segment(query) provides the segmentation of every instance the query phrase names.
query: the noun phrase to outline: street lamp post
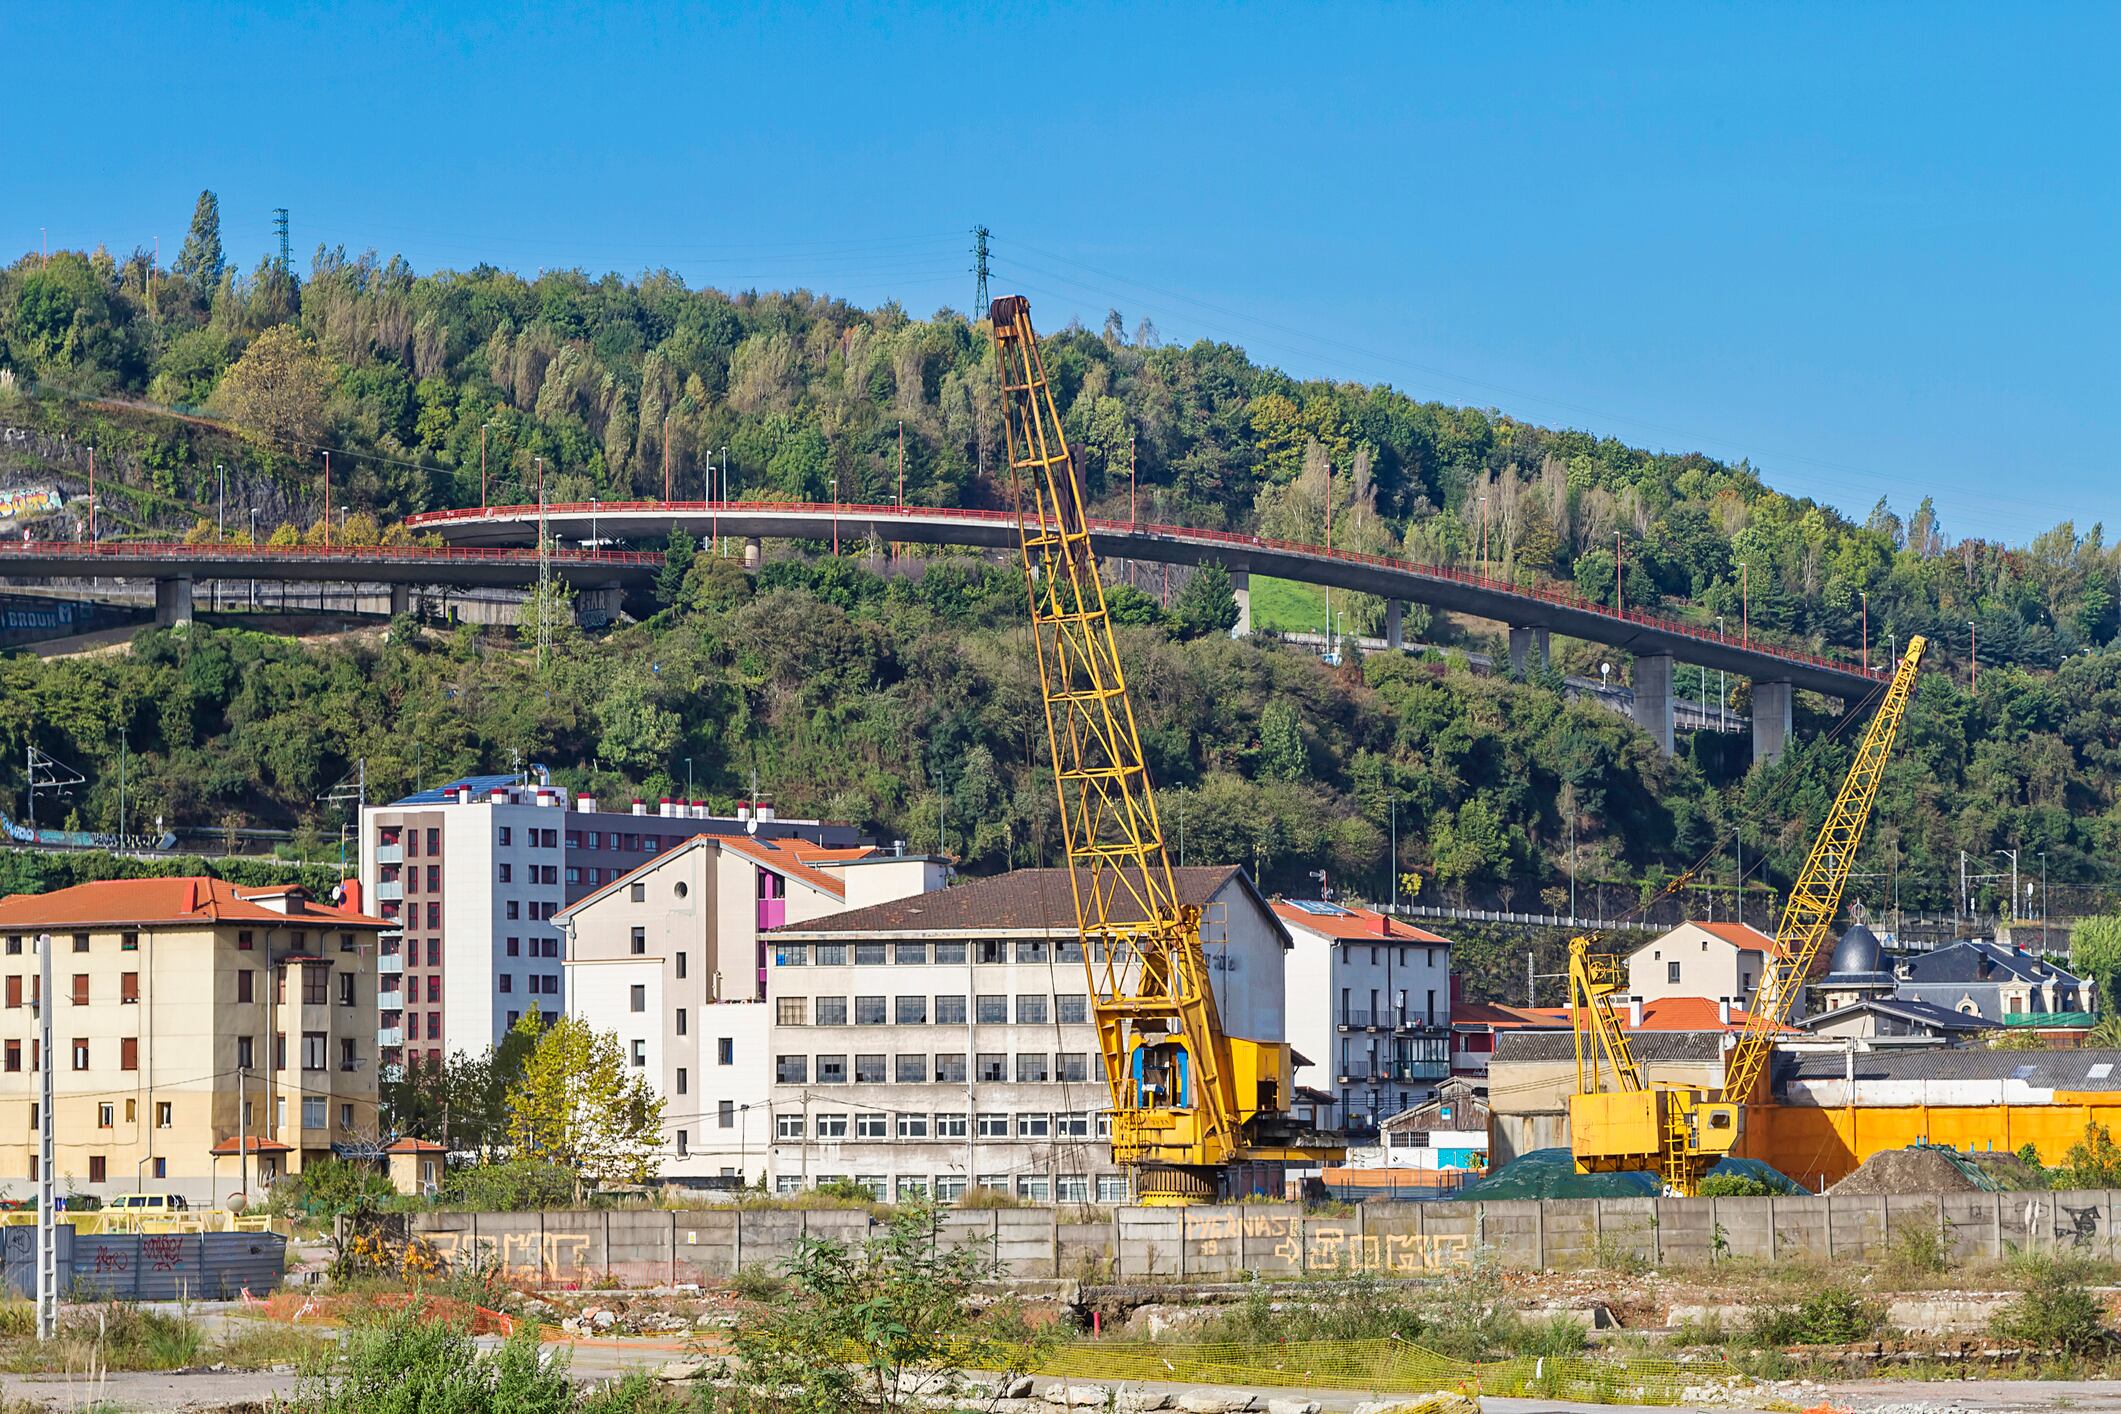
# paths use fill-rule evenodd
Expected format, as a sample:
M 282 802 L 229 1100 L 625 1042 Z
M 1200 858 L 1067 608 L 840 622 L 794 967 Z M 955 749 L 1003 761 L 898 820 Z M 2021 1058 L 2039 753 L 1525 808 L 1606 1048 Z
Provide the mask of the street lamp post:
M 1866 674 L 1870 671 L 1868 652 L 1868 598 L 1867 591 L 1859 591 L 1862 607 L 1861 621 L 1862 625 L 1861 635 L 1863 668 Z
M 838 521 L 838 479 L 835 475 L 831 480 L 833 543 L 833 553 L 836 558 L 840 553 L 840 547 Z
M 481 506 L 483 512 L 489 505 L 489 489 L 487 463 L 487 434 L 491 423 L 481 422 L 480 427 Z
M 250 524 L 250 536 L 253 553 L 257 546 L 257 522 L 258 508 L 254 506 L 248 509 Z M 250 581 L 249 608 L 254 612 L 257 607 L 257 581 L 254 574 Z

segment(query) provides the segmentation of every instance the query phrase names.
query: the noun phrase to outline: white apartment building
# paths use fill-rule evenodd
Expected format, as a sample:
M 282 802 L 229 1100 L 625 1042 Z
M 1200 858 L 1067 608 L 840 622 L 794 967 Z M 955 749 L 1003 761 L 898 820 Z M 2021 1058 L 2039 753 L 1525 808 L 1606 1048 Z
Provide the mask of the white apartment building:
M 833 849 L 798 840 L 701 833 L 553 915 L 563 936 L 566 1009 L 599 1030 L 618 1034 L 631 1065 L 646 1072 L 666 1101 L 662 1173 L 666 1181 L 748 1180 L 765 1172 L 770 1150 L 770 1065 L 763 936 L 767 929 L 941 887 L 946 873 L 939 862 L 856 847 Z
M 782 1192 L 848 1179 L 884 1195 L 956 1200 L 975 1184 L 1038 1201 L 1113 1203 L 1127 1198 L 1127 1177 L 1110 1161 L 1109 1100 L 1067 873 L 1031 869 L 776 929 L 766 995 L 771 1009 L 773 1181 Z M 1181 896 L 1204 909 L 1202 934 L 1222 1019 L 1230 1034 L 1259 1039 L 1283 1037 L 1286 932 L 1240 868 L 1191 868 L 1174 871 Z
M 1288 1040 L 1301 1059 L 1296 1080 L 1335 1097 L 1331 1123 L 1355 1135 L 1374 1134 L 1382 1120 L 1422 1101 L 1451 1071 L 1451 943 L 1445 938 L 1368 908 L 1328 901 L 1276 899 L 1271 906 L 1293 941 L 1287 956 Z
M 627 811 L 601 811 L 593 798 L 553 788 L 539 772 L 535 783 L 517 775 L 468 777 L 363 811 L 359 879 L 379 915 L 402 926 L 402 940 L 385 940 L 377 1040 L 384 1063 L 438 1062 L 454 1052 L 479 1053 L 499 1041 L 522 1013 L 535 1007 L 550 1015 L 563 1012 L 565 979 L 557 912 L 697 833 L 719 833 L 850 848 L 862 842 L 853 826 L 779 818 L 767 803 L 742 805 L 734 818 L 712 816 L 703 802 L 661 801 L 653 808 L 636 798 Z

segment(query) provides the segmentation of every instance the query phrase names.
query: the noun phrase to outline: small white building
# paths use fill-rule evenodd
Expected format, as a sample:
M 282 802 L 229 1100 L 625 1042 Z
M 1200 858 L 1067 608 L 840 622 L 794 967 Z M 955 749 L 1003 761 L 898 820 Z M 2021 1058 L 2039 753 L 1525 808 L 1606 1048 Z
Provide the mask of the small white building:
M 764 934 L 771 927 L 814 920 L 851 906 L 941 887 L 943 867 L 927 859 L 739 835 L 698 835 L 618 878 L 553 916 L 564 937 L 567 1011 L 620 1038 L 630 1065 L 647 1073 L 666 1103 L 663 1177 L 668 1180 L 753 1180 L 766 1171 L 771 1134 Z
M 1729 1002 L 1740 1009 L 1751 1009 L 1770 960 L 1781 955 L 1780 945 L 1770 936 L 1742 923 L 1689 921 L 1645 943 L 1628 955 L 1628 994 L 1642 1002 L 1687 997 Z
M 1375 1133 L 1383 1118 L 1418 1102 L 1451 1073 L 1451 944 L 1448 939 L 1369 908 L 1326 901 L 1276 899 L 1271 906 L 1293 941 L 1286 960 L 1289 1043 L 1303 1060 L 1296 1081 L 1335 1096 L 1333 1124 L 1354 1135 Z
M 783 1192 L 837 1180 L 862 1183 L 880 1196 L 928 1195 L 950 1202 L 977 1185 L 1035 1201 L 1115 1203 L 1127 1198 L 1127 1176 L 1111 1161 L 1110 1094 L 1095 1026 L 1090 983 L 1065 870 L 1025 870 L 776 929 L 770 974 L 774 1183 Z M 1180 897 L 1203 908 L 1202 939 L 1223 1024 L 1230 1035 L 1277 1040 L 1283 1035 L 1286 932 L 1241 869 L 1220 867 L 1174 870 Z M 1275 1176 L 1260 1174 L 1261 1191 L 1282 1192 Z

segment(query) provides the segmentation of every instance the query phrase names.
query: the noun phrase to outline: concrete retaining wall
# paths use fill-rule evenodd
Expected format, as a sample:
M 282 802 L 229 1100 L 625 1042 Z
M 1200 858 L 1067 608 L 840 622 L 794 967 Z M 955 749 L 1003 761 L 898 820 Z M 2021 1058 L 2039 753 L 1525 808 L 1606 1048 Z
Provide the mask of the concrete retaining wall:
M 1505 1265 L 1532 1268 L 1592 1267 L 1633 1260 L 1654 1266 L 1701 1264 L 1739 1256 L 1765 1261 L 1877 1261 L 1911 1234 L 1938 1244 L 1956 1260 L 2000 1257 L 2014 1250 L 2068 1248 L 2113 1258 L 2121 1201 L 2112 1190 L 2062 1193 L 1372 1203 L 1345 1217 L 1310 1215 L 1282 1204 L 1119 1209 L 1100 1217 L 1094 1210 L 1037 1208 L 944 1212 L 945 1242 L 975 1244 L 992 1253 L 1005 1275 L 1028 1278 L 1219 1280 L 1250 1272 L 1273 1279 L 1352 1270 L 1406 1276 L 1445 1271 L 1486 1252 Z M 681 1212 L 612 1210 L 420 1215 L 414 1228 L 447 1263 L 494 1263 L 510 1278 L 562 1285 L 650 1286 L 720 1280 L 745 1267 L 778 1265 L 808 1239 L 860 1243 L 875 1226 L 862 1210 L 723 1210 Z

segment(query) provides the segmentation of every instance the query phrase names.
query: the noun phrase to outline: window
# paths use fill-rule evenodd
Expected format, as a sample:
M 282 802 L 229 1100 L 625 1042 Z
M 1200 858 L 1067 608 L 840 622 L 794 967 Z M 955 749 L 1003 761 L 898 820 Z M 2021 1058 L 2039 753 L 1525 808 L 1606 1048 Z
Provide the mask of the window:
M 19 1040 L 9 1039 L 4 1044 L 4 1071 L 9 1072 L 20 1072 L 22 1068 L 22 1046 Z
M 1008 999 L 1006 995 L 993 995 L 979 995 L 976 1002 L 976 1013 L 977 1021 L 982 1024 L 997 1024 L 1006 1023 L 1008 1019 Z
M 629 1011 L 636 1014 L 646 1013 L 646 989 L 644 984 L 634 984 L 629 987 Z
M 843 943 L 819 942 L 814 945 L 815 963 L 820 966 L 835 966 L 844 965 L 847 961 L 847 946 Z
M 441 927 L 441 905 L 436 902 L 428 902 L 425 909 L 426 927 L 430 929 L 437 929 Z M 431 949 L 434 942 L 439 940 L 431 940 Z
M 1051 1115 L 1042 1113 L 1022 1113 L 1017 1116 L 1017 1133 L 1019 1138 L 1045 1138 L 1051 1135 Z
M 251 1003 L 254 999 L 254 973 L 248 969 L 236 971 L 236 1002 L 241 1003 Z
M 799 967 L 807 965 L 808 945 L 800 942 L 782 942 L 775 945 L 775 965 L 785 967 Z
M 508 937 L 505 942 L 505 956 L 512 958 L 520 956 L 520 939 L 516 937 Z
M 817 1083 L 822 1084 L 845 1084 L 847 1079 L 846 1060 L 845 1054 L 819 1054 L 817 1058 Z
M 247 1036 L 238 1036 L 236 1040 L 236 1064 L 239 1069 L 248 1070 L 255 1067 L 254 1048 L 254 1038 Z
M 426 830 L 426 843 L 425 852 L 430 855 L 438 855 L 440 851 L 439 837 L 441 832 L 439 828 L 431 828 Z M 407 832 L 409 838 L 411 832 Z
M 645 1039 L 635 1038 L 630 1042 L 630 1065 L 635 1068 L 645 1068 L 647 1063 L 646 1044 Z
M 438 975 L 430 974 L 426 978 L 426 1001 L 430 1004 L 440 1003 L 442 978 Z
M 976 1059 L 975 1074 L 977 1079 L 982 1082 L 998 1082 L 1007 1080 L 1007 1058 L 1005 1053 L 979 1053 Z
M 881 1054 L 858 1054 L 854 1056 L 853 1077 L 856 1084 L 878 1084 L 885 1083 L 887 1076 L 885 1057 Z
M 942 1139 L 967 1137 L 968 1117 L 962 1113 L 942 1113 L 935 1116 L 935 1136 Z
M 717 1065 L 722 1066 L 729 1066 L 733 1064 L 733 1038 L 720 1036 L 717 1040 Z
M 168 1129 L 173 1127 L 173 1102 L 162 1101 L 156 1103 L 156 1128 L 161 1129 Z
M 152 1176 L 157 1179 L 163 1179 L 167 1177 L 167 1159 L 157 1157 L 152 1162 Z
M 937 1201 L 943 1203 L 953 1203 L 963 1198 L 966 1190 L 966 1181 L 963 1175 L 938 1175 L 934 1181 L 934 1194 Z
M 512 974 L 503 973 L 498 975 L 498 991 L 503 994 L 513 993 L 513 978 Z
M 1082 1024 L 1088 1021 L 1088 1000 L 1085 994 L 1065 994 L 1055 997 L 1056 1022 L 1067 1024 Z
M 506 901 L 504 907 L 506 921 L 518 921 L 521 917 L 519 901 L 511 899 Z
M 883 1025 L 886 1020 L 886 1009 L 885 998 L 880 996 L 855 996 L 854 1001 L 854 1020 L 857 1025 Z
M 326 1124 L 326 1101 L 323 1096 L 310 1097 L 304 1096 L 301 1105 L 301 1126 L 308 1129 L 323 1129 Z
M 887 948 L 883 942 L 859 942 L 853 945 L 853 960 L 856 965 L 883 965 L 886 961 Z
M 1084 961 L 1082 941 L 1080 937 L 1067 937 L 1057 941 L 1055 945 L 1055 957 L 1057 962 L 1080 964 Z
M 1074 1138 L 1089 1138 L 1091 1131 L 1089 1112 L 1071 1112 L 1055 1115 L 1055 1132 L 1059 1137 Z
M 126 931 L 121 933 L 121 951 L 137 951 L 139 947 L 139 933 L 135 931 Z
M 1001 1113 L 980 1113 L 977 1118 L 977 1136 L 981 1138 L 1007 1138 L 1010 1132 L 1009 1115 Z
M 688 1153 L 688 1131 L 680 1129 L 676 1133 L 676 1153 L 679 1158 L 685 1158 Z
M 72 1069 L 76 1071 L 87 1071 L 90 1067 L 89 1041 L 85 1038 L 74 1038 L 71 1045 Z
M 894 1057 L 894 1081 L 900 1084 L 920 1084 L 927 1082 L 927 1056 L 920 1054 L 899 1054 Z
M 1679 961 L 1674 960 L 1667 963 L 1667 978 L 1668 984 L 1678 984 L 1681 980 L 1681 965 Z
M 687 952 L 679 951 L 674 954 L 674 974 L 676 979 L 685 980 L 688 974 Z
M 950 942 L 939 941 L 934 944 L 934 961 L 937 965 L 954 964 L 963 964 L 966 960 L 967 950 L 965 942 L 959 941 Z
M 1048 1200 L 1049 1186 L 1047 1178 L 1043 1175 L 1019 1175 L 1016 1180 L 1016 1194 L 1021 1199 L 1034 1202 L 1044 1202 Z
M 840 996 L 815 998 L 815 1017 L 817 1025 L 845 1025 L 847 1020 L 847 998 Z
M 1055 1073 L 1058 1080 L 1065 1083 L 1087 1082 L 1089 1075 L 1087 1053 L 1071 1053 L 1063 1052 L 1055 1056 Z
M 974 958 L 977 963 L 986 964 L 1003 963 L 1006 959 L 1006 946 L 1003 941 L 991 940 L 981 940 L 974 944 Z
M 103 1103 L 98 1105 L 97 1120 L 97 1128 L 108 1129 L 113 1128 L 115 1123 L 115 1106 L 110 1103 Z
M 924 1114 L 902 1114 L 897 1117 L 897 1134 L 900 1139 L 924 1139 L 928 1137 L 929 1129 L 929 1117 Z
M 1033 1083 L 1044 1082 L 1050 1079 L 1048 1057 L 1042 1053 L 1019 1053 L 1016 1059 L 1016 1078 L 1019 1083 Z
M 512 865 L 507 862 L 498 863 L 497 881 L 504 884 L 513 882 Z
M 888 1138 L 888 1117 L 881 1113 L 865 1113 L 855 1114 L 855 1135 L 856 1139 L 879 1140 Z
M 9 975 L 5 980 L 5 1005 L 10 1008 L 20 1008 L 23 1003 L 23 978 L 19 975 Z
M 1089 1199 L 1089 1185 L 1087 1176 L 1079 1174 L 1063 1174 L 1056 1179 L 1055 1194 L 1056 1201 L 1064 1203 L 1086 1203 Z
M 726 1129 L 733 1128 L 735 1124 L 735 1103 L 730 1100 L 722 1100 L 718 1102 L 717 1115 L 717 1124 L 719 1128 Z
M 304 1032 L 302 1038 L 302 1061 L 304 1070 L 322 1070 L 326 1068 L 326 1054 L 327 1034 L 320 1032 Z
M 683 1036 L 688 1034 L 689 1016 L 685 1008 L 677 1008 L 674 1014 L 674 1030 L 676 1035 Z
M 120 1039 L 121 1071 L 135 1071 L 139 1069 L 138 1039 L 133 1037 L 125 1037 Z
M 966 1078 L 966 1056 L 962 1053 L 942 1053 L 935 1057 L 935 1080 L 940 1083 L 963 1083 Z
M 629 887 L 629 901 L 638 903 L 645 902 L 645 893 L 646 889 L 645 882 L 635 881 Z
M 960 995 L 939 995 L 934 998 L 935 1020 L 938 1025 L 963 1024 L 967 1018 L 966 996 Z
M 71 989 L 71 1002 L 76 1005 L 89 1005 L 89 976 L 85 974 L 76 974 L 72 976 Z
M 338 1005 L 349 1008 L 356 1006 L 356 997 L 357 977 L 352 971 L 338 973 Z
M 340 1062 L 339 1067 L 342 1072 L 352 1072 L 358 1069 L 358 1062 L 355 1039 L 343 1036 L 340 1040 Z
M 304 966 L 301 970 L 302 994 L 301 1001 L 304 1006 L 323 1006 L 328 1004 L 330 979 L 328 969 L 320 966 Z M 430 978 L 430 983 L 439 983 L 439 978 Z
M 776 1138 L 783 1140 L 799 1140 L 804 1137 L 805 1125 L 804 1117 L 798 1113 L 791 1115 L 780 1115 L 776 1117 Z
M 74 933 L 72 937 L 72 950 L 76 953 L 87 953 L 90 949 L 90 935 L 86 933 Z
M 512 826 L 499 826 L 497 832 L 497 843 L 501 846 L 508 846 L 512 844 Z
M 1036 994 L 1019 994 L 1016 999 L 1016 1021 L 1020 1024 L 1042 1024 L 1047 1022 L 1049 1018 L 1048 998 L 1044 995 Z
M 89 1159 L 89 1183 L 99 1184 L 107 1181 L 107 1164 L 106 1157 L 102 1155 L 92 1155 Z
M 776 1057 L 776 1082 L 784 1084 L 795 1084 L 806 1083 L 808 1076 L 808 1057 L 804 1055 L 782 1055 Z
M 10 934 L 5 941 L 5 949 L 6 955 L 19 956 L 23 953 L 24 936 L 19 934 Z
M 926 965 L 928 960 L 927 944 L 923 942 L 900 941 L 893 946 L 893 962 L 898 965 Z
M 902 1202 L 919 1200 L 925 1198 L 928 1186 L 925 1178 L 912 1176 L 901 1176 L 896 1181 L 896 1192 L 898 1200 Z
M 1049 949 L 1047 941 L 1043 939 L 1018 939 L 1016 947 L 1016 962 L 1021 963 L 1046 963 L 1049 959 Z
M 286 1039 L 284 1033 L 275 1033 L 273 1040 L 273 1053 L 272 1066 L 275 1071 L 285 1070 L 286 1066 Z
M 908 996 L 901 995 L 894 998 L 894 1023 L 901 1025 L 921 1025 L 927 1022 L 927 997 L 922 995 Z

